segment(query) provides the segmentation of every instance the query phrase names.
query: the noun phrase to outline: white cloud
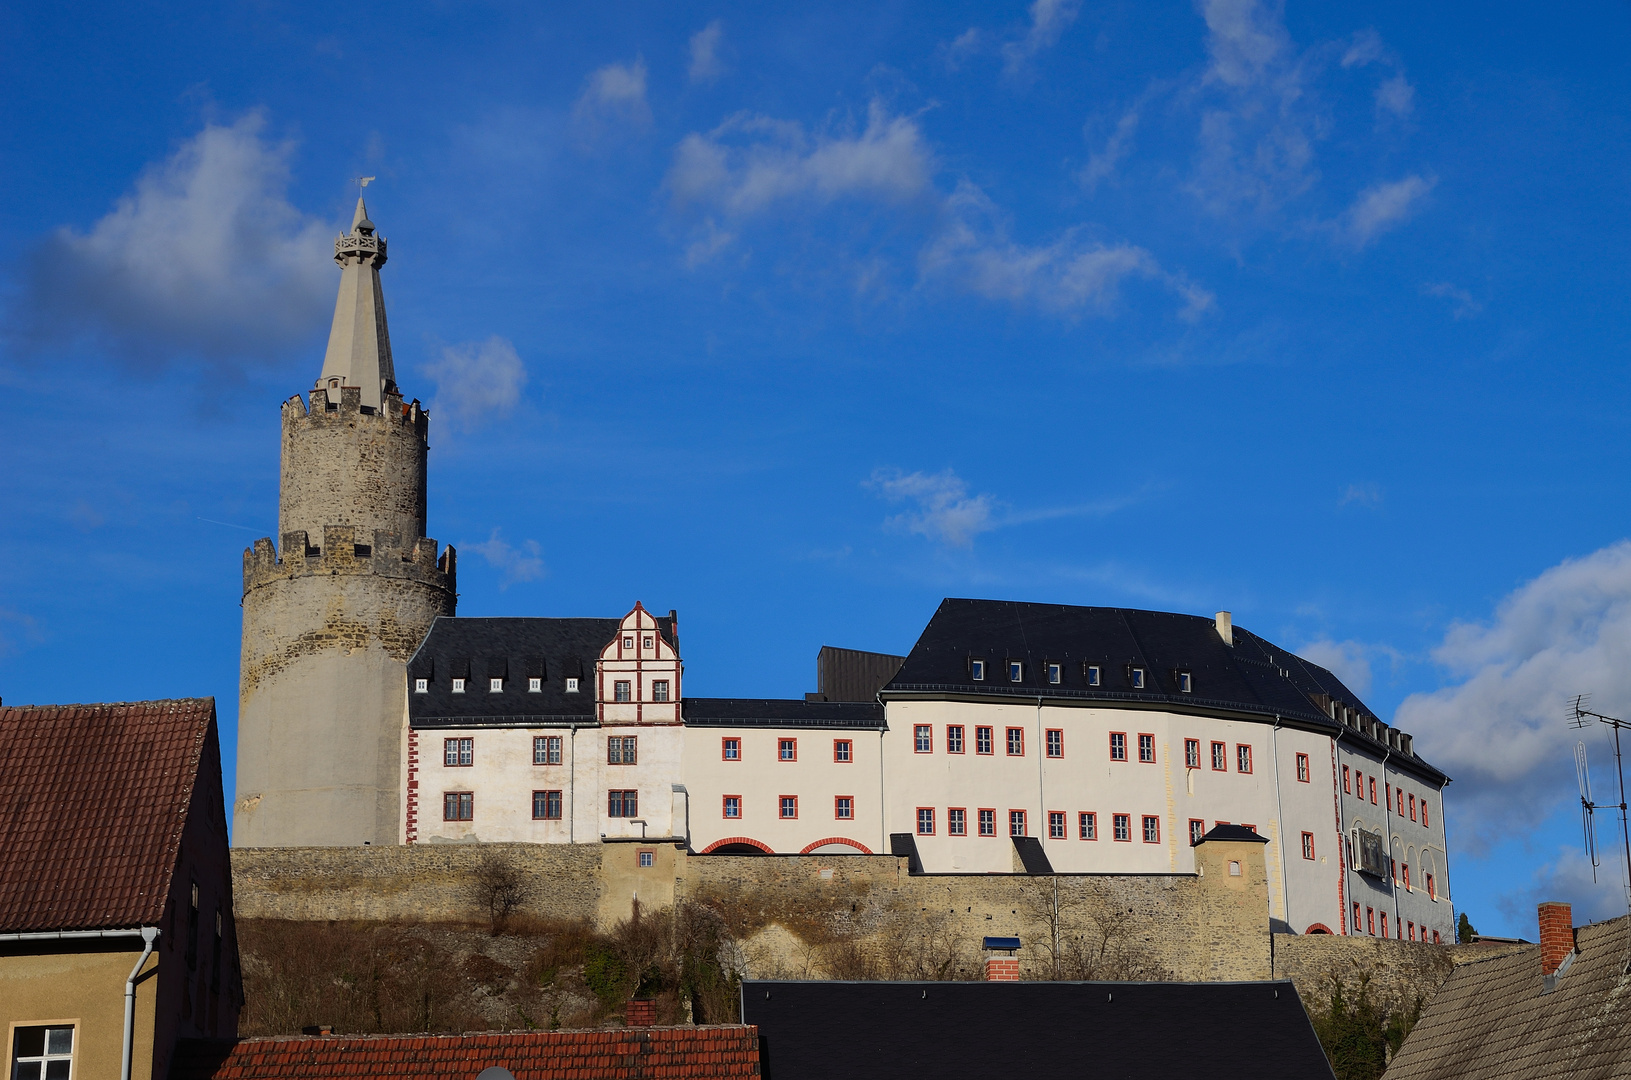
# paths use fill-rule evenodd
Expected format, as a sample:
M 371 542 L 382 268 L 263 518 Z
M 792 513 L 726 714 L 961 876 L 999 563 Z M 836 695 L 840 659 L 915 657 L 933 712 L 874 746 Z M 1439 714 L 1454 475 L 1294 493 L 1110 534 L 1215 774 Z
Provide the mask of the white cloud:
M 26 291 L 12 321 L 17 334 L 36 345 L 88 335 L 98 339 L 123 358 L 154 368 L 176 357 L 222 362 L 279 357 L 292 345 L 309 339 L 333 305 L 335 283 L 330 228 L 295 208 L 286 198 L 294 145 L 265 138 L 265 117 L 256 111 L 229 125 L 212 124 L 139 176 L 132 190 L 86 233 L 60 228 L 36 249 L 28 266 Z
M 590 73 L 574 108 L 574 118 L 583 126 L 596 129 L 609 122 L 618 122 L 639 128 L 648 126 L 652 118 L 646 94 L 647 69 L 643 57 L 637 57 L 633 64 L 609 64 Z
M 710 83 L 718 79 L 725 71 L 718 51 L 722 40 L 722 22 L 716 19 L 691 36 L 689 43 L 690 60 L 688 72 L 691 83 Z
M 1411 175 L 1397 181 L 1378 183 L 1362 191 L 1355 201 L 1343 214 L 1336 225 L 1340 235 L 1355 248 L 1363 248 L 1376 237 L 1403 222 L 1436 184 L 1436 178 Z
M 1344 51 L 1340 64 L 1344 68 L 1362 67 L 1384 60 L 1387 55 L 1387 51 L 1379 34 L 1373 29 L 1366 29 L 1356 33 L 1348 47 Z
M 487 564 L 501 573 L 500 590 L 506 590 L 512 584 L 530 582 L 542 578 L 547 572 L 542 559 L 541 547 L 535 540 L 523 540 L 519 547 L 513 546 L 501 538 L 500 529 L 495 527 L 487 541 L 462 545 L 467 549 L 481 555 Z
M 1376 92 L 1376 100 L 1378 112 L 1391 114 L 1398 117 L 1407 117 L 1413 109 L 1414 89 L 1403 74 L 1396 74 L 1379 85 Z
M 1078 175 L 1078 179 L 1090 192 L 1097 186 L 1098 182 L 1111 176 L 1120 162 L 1130 153 L 1132 140 L 1139 122 L 1139 111 L 1131 108 L 1123 114 L 1101 150 L 1090 155 L 1088 163 Z
M 1292 42 L 1283 24 L 1281 9 L 1263 5 L 1254 0 L 1202 0 L 1200 7 L 1208 28 L 1207 49 L 1210 60 L 1205 78 L 1236 88 L 1255 88 L 1284 78 L 1286 63 L 1295 57 Z
M 1455 302 L 1451 313 L 1456 320 L 1473 316 L 1481 312 L 1483 305 L 1474 298 L 1470 292 L 1451 283 L 1425 283 L 1420 287 L 1423 295 L 1447 299 Z
M 1394 722 L 1416 736 L 1420 753 L 1455 778 L 1458 825 L 1476 840 L 1527 835 L 1552 811 L 1577 797 L 1572 749 L 1582 737 L 1600 764 L 1601 733 L 1575 730 L 1566 723 L 1566 700 L 1576 693 L 1592 693 L 1596 709 L 1612 715 L 1631 716 L 1631 541 L 1623 541 L 1583 558 L 1564 561 L 1505 597 L 1488 623 L 1458 623 L 1448 631 L 1433 658 L 1460 681 L 1439 691 L 1411 695 L 1398 708 Z
M 1353 504 L 1373 508 L 1380 506 L 1383 500 L 1383 493 L 1379 485 L 1373 482 L 1365 482 L 1349 484 L 1338 500 L 1338 507 Z
M 1594 871 L 1581 846 L 1558 848 L 1555 857 L 1535 870 L 1529 883 L 1522 887 L 1503 894 L 1497 900 L 1497 907 L 1523 936 L 1534 939 L 1538 928 L 1537 904 L 1548 901 L 1571 903 L 1575 924 L 1624 916 L 1627 912 L 1623 865 L 1623 848 L 1610 833 L 1618 833 L 1617 824 L 1610 815 L 1598 815 L 1599 865 Z
M 470 342 L 444 347 L 437 359 L 420 367 L 420 372 L 433 380 L 437 388 L 431 407 L 448 418 L 456 428 L 472 430 L 507 414 L 517 403 L 528 378 L 525 365 L 508 339 L 494 336 L 481 343 Z
M 1327 639 L 1319 639 L 1298 648 L 1297 655 L 1332 672 L 1354 693 L 1362 697 L 1368 693 L 1373 683 L 1373 674 L 1370 657 L 1371 648 L 1352 639 L 1338 642 Z
M 1076 19 L 1079 9 L 1079 0 L 1033 0 L 1029 8 L 1030 24 L 1024 36 L 1018 40 L 1006 43 L 1002 49 L 1005 69 L 1010 76 L 1022 71 L 1033 56 L 1057 43 L 1064 32 Z
M 886 527 L 908 531 L 951 547 L 971 547 L 974 536 L 996 527 L 992 517 L 997 504 L 990 494 L 968 495 L 966 484 L 949 468 L 937 474 L 902 473 L 899 469 L 876 469 L 866 485 L 892 502 L 911 501 L 918 508 L 885 520 Z
M 948 70 L 956 72 L 965 60 L 980 51 L 983 45 L 983 34 L 978 28 L 970 27 L 951 42 L 942 45 L 939 50 Z

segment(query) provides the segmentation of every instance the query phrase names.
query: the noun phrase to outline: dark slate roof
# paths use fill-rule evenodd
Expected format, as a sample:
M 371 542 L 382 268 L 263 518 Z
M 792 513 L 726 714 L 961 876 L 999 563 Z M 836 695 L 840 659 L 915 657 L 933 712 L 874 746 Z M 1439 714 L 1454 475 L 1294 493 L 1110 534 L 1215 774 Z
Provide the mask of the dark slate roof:
M 970 1080 L 1023 1075 L 1028 1080 L 1123 1080 L 1189 1080 L 1209 1074 L 1268 1080 L 1333 1077 L 1296 990 L 1289 981 L 1245 983 L 967 982 L 821 982 L 745 981 L 742 986 L 743 1022 L 759 1027 L 763 1075 L 778 1080 L 898 1080 L 905 1077 Z
M 466 726 L 490 723 L 593 721 L 595 714 L 593 675 L 600 652 L 616 636 L 620 618 L 442 617 L 438 617 L 409 664 L 408 679 L 429 678 L 429 691 L 423 695 L 409 692 L 409 715 L 415 726 L 455 723 Z M 677 649 L 673 613 L 655 617 L 663 637 Z M 450 682 L 455 676 L 469 679 L 466 693 L 453 695 Z M 504 676 L 506 689 L 496 694 L 488 692 L 489 678 Z M 581 679 L 579 693 L 567 694 L 564 689 L 567 676 Z M 528 678 L 543 677 L 542 693 L 528 692 Z
M 109 704 L 4 707 L 0 709 L 0 933 L 117 929 L 158 924 L 162 916 L 203 754 L 214 745 L 215 708 L 212 698 Z
M 897 674 L 881 693 L 886 700 L 921 695 L 1068 700 L 1167 707 L 1284 721 L 1343 735 L 1346 742 L 1365 746 L 1380 756 L 1389 752 L 1387 744 L 1330 718 L 1325 704 L 1336 700 L 1370 717 L 1369 709 L 1333 673 L 1235 625 L 1232 646 L 1223 643 L 1212 618 L 1130 609 L 950 598 L 943 600 Z M 1393 763 L 1419 772 L 1436 783 L 1449 778 L 1418 757 L 1393 750 Z M 989 667 L 984 682 L 972 681 L 969 660 L 984 659 Z M 1007 668 L 1008 660 L 1024 661 L 1022 682 L 1010 683 Z M 1146 686 L 1140 691 L 1130 685 L 1129 668 L 1143 668 Z M 1179 672 L 1191 674 L 1192 692 L 1181 694 L 1176 683 Z M 1062 683 L 1047 683 L 1047 665 L 1061 664 Z M 1088 686 L 1086 667 L 1099 666 L 1102 685 Z
M 1387 1080 L 1501 1080 L 1514 1076 L 1533 1080 L 1601 1080 L 1631 1076 L 1631 980 L 1626 973 L 1627 917 L 1610 921 L 1577 928 L 1577 953 L 1551 992 L 1545 992 L 1539 945 L 1457 967 L 1431 1000 L 1386 1073 Z
M 687 698 L 682 703 L 682 718 L 687 726 L 792 728 L 879 729 L 884 728 L 884 708 L 876 702 L 824 702 L 790 699 L 755 699 Z
M 1220 823 L 1203 835 L 1202 841 L 1252 841 L 1267 844 L 1268 839 L 1255 832 L 1252 828 L 1242 825 Z

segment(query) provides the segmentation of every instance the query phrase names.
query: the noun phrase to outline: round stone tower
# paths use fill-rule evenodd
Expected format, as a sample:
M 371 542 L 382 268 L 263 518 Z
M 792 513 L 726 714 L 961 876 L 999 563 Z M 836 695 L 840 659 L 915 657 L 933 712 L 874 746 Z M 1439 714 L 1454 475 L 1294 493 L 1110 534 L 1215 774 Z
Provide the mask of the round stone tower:
M 406 701 L 406 662 L 437 616 L 455 614 L 455 551 L 425 537 L 428 415 L 417 400 L 405 404 L 394 377 L 379 269 L 386 261 L 386 246 L 359 200 L 351 231 L 335 241 L 335 260 L 343 270 L 323 372 L 308 399 L 298 395 L 283 403 L 279 527 L 281 550 L 264 538 L 245 551 L 237 781 L 233 842 L 237 847 L 396 844 L 400 836 L 403 794 L 402 743 Z

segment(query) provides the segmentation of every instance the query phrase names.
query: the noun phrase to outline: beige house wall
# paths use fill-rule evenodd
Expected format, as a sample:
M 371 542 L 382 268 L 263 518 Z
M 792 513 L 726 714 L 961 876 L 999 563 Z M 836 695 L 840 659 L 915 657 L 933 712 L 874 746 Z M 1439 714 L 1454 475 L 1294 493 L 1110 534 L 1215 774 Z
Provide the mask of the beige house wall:
M 0 1032 L 4 1032 L 7 1076 L 13 1056 L 15 1031 L 18 1027 L 71 1023 L 75 1030 L 73 1073 L 75 1080 L 117 1080 L 120 1074 L 125 982 L 142 950 L 138 947 L 128 951 L 120 949 L 0 955 Z M 150 1080 L 153 1063 L 158 954 L 150 957 L 137 984 L 132 1075 L 135 1080 Z

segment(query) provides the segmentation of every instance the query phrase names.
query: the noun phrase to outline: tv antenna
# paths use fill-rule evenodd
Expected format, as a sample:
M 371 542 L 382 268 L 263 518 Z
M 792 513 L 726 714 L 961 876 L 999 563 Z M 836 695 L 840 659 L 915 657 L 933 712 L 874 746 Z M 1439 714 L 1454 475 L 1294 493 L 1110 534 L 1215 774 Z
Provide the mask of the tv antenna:
M 1590 709 L 1590 695 L 1576 695 L 1570 702 L 1570 724 L 1579 730 L 1600 723 L 1612 729 L 1614 750 L 1619 788 L 1619 802 L 1604 804 L 1593 800 L 1585 745 L 1583 741 L 1577 743 L 1575 755 L 1581 796 L 1582 823 L 1587 855 L 1592 862 L 1594 881 L 1600 864 L 1595 835 L 1595 812 L 1601 805 L 1618 808 L 1622 834 L 1625 879 L 1622 881 L 1629 914 L 1631 914 L 1631 826 L 1628 822 L 1627 802 L 1620 731 L 1631 728 L 1631 723 Z M 1631 919 L 1627 928 L 1631 931 Z M 1627 954 L 1631 957 L 1631 945 Z

